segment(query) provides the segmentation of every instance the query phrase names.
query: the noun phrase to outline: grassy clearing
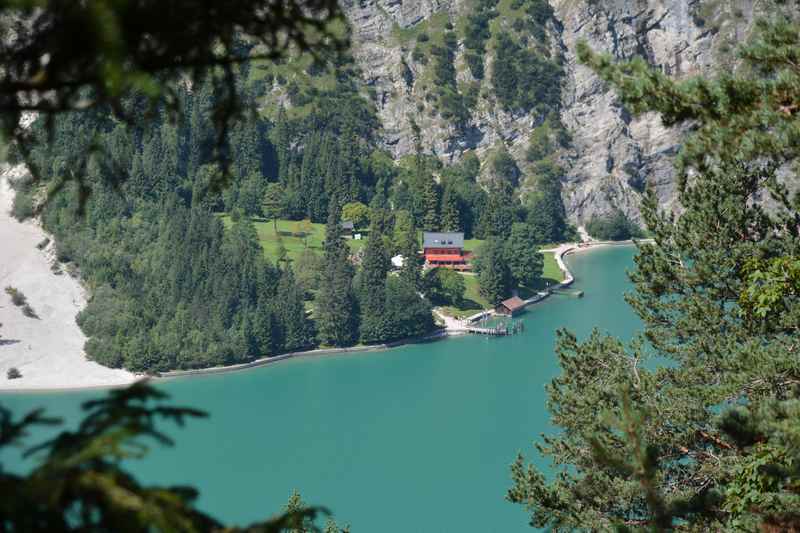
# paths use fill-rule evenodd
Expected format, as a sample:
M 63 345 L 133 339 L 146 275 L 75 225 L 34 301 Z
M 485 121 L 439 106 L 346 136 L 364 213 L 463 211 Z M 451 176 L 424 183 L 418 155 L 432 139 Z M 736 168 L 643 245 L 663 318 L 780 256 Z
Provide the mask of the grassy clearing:
M 464 250 L 470 252 L 476 252 L 479 247 L 483 244 L 484 240 L 480 239 L 465 239 L 464 244 Z
M 273 222 L 261 219 L 254 219 L 254 225 L 266 259 L 273 263 L 277 262 L 281 241 L 287 252 L 287 256 L 290 261 L 297 259 L 305 249 L 309 248 L 320 254 L 324 251 L 322 245 L 325 235 L 325 225 L 312 223 L 310 234 L 304 235 L 302 231 L 302 221 L 294 221 L 279 219 L 277 223 L 277 234 L 275 233 Z M 348 244 L 353 252 L 360 250 L 366 245 L 366 239 L 359 240 L 347 239 Z M 232 224 L 228 215 L 221 217 L 226 227 Z
M 554 253 L 547 252 L 543 252 L 544 260 L 542 279 L 552 285 L 553 284 L 559 283 L 564 280 L 564 275 L 557 263 L 554 256 Z
M 469 274 L 460 273 L 464 279 L 466 287 L 464 298 L 462 302 L 459 306 L 445 306 L 441 308 L 444 314 L 461 319 L 475 314 L 480 311 L 489 307 L 489 303 L 479 294 L 479 289 L 477 276 Z

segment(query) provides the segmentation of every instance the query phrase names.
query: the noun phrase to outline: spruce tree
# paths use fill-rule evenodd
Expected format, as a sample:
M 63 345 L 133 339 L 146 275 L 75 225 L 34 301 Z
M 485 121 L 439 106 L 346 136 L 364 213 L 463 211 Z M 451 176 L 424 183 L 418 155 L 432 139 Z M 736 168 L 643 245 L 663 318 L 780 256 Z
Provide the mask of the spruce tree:
M 566 237 L 567 227 L 565 210 L 561 194 L 560 169 L 548 160 L 537 162 L 534 168 L 536 176 L 536 190 L 528 196 L 528 210 L 527 221 L 533 229 L 537 242 L 542 243 L 562 242 Z
M 543 255 L 539 253 L 535 233 L 532 227 L 525 223 L 514 223 L 511 231 L 504 243 L 504 253 L 505 261 L 508 266 L 514 286 L 536 287 L 541 277 L 543 269 Z
M 275 298 L 276 312 L 281 328 L 282 346 L 282 351 L 295 351 L 310 348 L 314 343 L 313 323 L 307 317 L 304 303 L 303 292 L 297 283 L 291 268 L 287 268 L 282 271 Z
M 597 331 L 584 341 L 561 331 L 557 349 L 563 373 L 549 385 L 549 410 L 560 431 L 546 438 L 539 451 L 562 467 L 555 476 L 546 476 L 520 458 L 512 469 L 513 483 L 508 499 L 527 506 L 534 526 L 561 529 L 605 529 L 641 526 L 652 530 L 743 531 L 794 531 L 800 524 L 798 451 L 797 334 L 800 312 L 796 267 L 800 262 L 800 200 L 789 194 L 776 169 L 798 157 L 800 93 L 800 25 L 783 20 L 757 23 L 754 39 L 740 51 L 741 68 L 712 80 L 697 78 L 677 83 L 639 59 L 619 65 L 580 46 L 578 56 L 618 90 L 623 104 L 634 113 L 657 111 L 667 126 L 692 124 L 676 160 L 680 214 L 662 212 L 656 195 L 648 193 L 641 210 L 655 243 L 640 245 L 632 278 L 636 290 L 627 299 L 644 323 L 644 336 L 628 346 Z
M 276 237 L 278 235 L 277 222 L 284 212 L 284 208 L 286 203 L 286 199 L 283 187 L 277 183 L 270 183 L 266 185 L 263 195 L 262 204 L 263 213 L 268 220 L 272 220 L 273 224 L 273 230 Z
M 278 116 L 272 134 L 273 142 L 277 158 L 278 170 L 278 181 L 285 185 L 289 185 L 289 167 L 291 155 L 290 146 L 290 133 L 285 109 L 282 104 L 279 109 Z
M 363 259 L 360 277 L 359 297 L 361 318 L 360 323 L 360 331 L 361 341 L 365 343 L 373 343 L 385 340 L 387 336 L 386 327 L 386 278 L 390 268 L 389 256 L 384 246 L 384 240 L 376 224 L 372 224 L 370 233 Z
M 505 259 L 505 253 L 504 242 L 499 239 L 491 238 L 486 240 L 479 250 L 474 265 L 477 273 L 479 285 L 479 293 L 493 306 L 510 296 L 512 282 L 511 273 Z
M 321 286 L 316 302 L 315 316 L 317 324 L 319 339 L 321 343 L 334 346 L 348 346 L 354 344 L 358 336 L 358 310 L 353 288 L 354 269 L 349 257 L 349 248 L 343 239 L 340 221 L 340 209 L 338 205 L 338 199 L 334 198 L 330 203 L 330 210 L 326 227 L 326 236 L 324 244 L 324 262 L 325 268 L 322 274 Z
M 485 207 L 481 213 L 480 228 L 481 234 L 484 238 L 493 237 L 503 239 L 508 235 L 515 220 L 515 216 L 514 207 L 516 203 L 513 197 L 513 192 L 508 184 L 500 183 L 494 183 L 488 194 L 488 200 Z
M 441 203 L 441 218 L 440 229 L 444 231 L 463 231 L 460 213 L 461 211 L 458 200 L 457 194 L 452 188 L 445 185 Z
M 420 191 L 419 202 L 422 216 L 421 221 L 422 228 L 427 231 L 435 231 L 439 229 L 439 190 L 432 174 L 425 169 L 421 167 L 418 176 L 418 180 Z
M 419 244 L 416 227 L 412 216 L 407 211 L 401 211 L 396 214 L 395 220 L 394 237 L 395 252 L 403 256 L 403 264 L 399 275 L 404 279 L 412 286 L 418 289 L 421 289 L 421 273 L 423 264 L 423 260 L 419 253 Z

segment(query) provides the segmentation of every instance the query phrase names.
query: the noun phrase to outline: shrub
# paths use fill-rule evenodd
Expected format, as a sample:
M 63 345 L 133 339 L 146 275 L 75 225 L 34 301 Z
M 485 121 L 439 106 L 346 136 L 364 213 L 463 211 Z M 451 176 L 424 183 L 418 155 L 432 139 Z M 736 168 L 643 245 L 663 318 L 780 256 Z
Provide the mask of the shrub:
M 23 313 L 26 317 L 38 319 L 39 317 L 30 305 L 26 303 L 26 304 L 22 306 L 22 311 Z
M 12 303 L 16 306 L 22 306 L 26 304 L 27 300 L 26 296 L 22 292 L 15 288 L 10 286 L 5 287 L 5 292 L 11 297 Z
M 70 248 L 61 241 L 56 241 L 56 257 L 58 261 L 64 263 L 68 262 L 72 260 L 72 254 Z
M 19 190 L 15 195 L 13 200 L 11 213 L 13 217 L 20 221 L 23 221 L 31 217 L 35 214 L 34 210 L 32 193 L 26 190 Z
M 22 376 L 21 372 L 15 367 L 12 367 L 8 369 L 7 374 L 7 379 L 11 380 L 21 378 Z
M 480 55 L 474 52 L 466 52 L 464 56 L 468 67 L 473 77 L 478 80 L 483 79 L 485 73 L 484 70 L 484 64 L 482 55 Z
M 412 61 L 425 65 L 428 61 L 427 57 L 420 47 L 417 45 L 412 52 Z

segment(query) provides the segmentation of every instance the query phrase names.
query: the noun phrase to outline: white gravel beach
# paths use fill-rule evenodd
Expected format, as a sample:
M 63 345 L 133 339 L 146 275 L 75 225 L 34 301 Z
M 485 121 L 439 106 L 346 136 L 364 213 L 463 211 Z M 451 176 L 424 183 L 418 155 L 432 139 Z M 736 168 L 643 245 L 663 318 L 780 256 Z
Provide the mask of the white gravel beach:
M 19 175 L 23 169 L 4 166 L 0 169 L 0 325 L 0 391 L 27 390 L 52 390 L 117 386 L 130 383 L 136 379 L 135 375 L 124 370 L 111 369 L 86 359 L 83 348 L 86 338 L 77 325 L 75 318 L 86 302 L 84 292 L 77 280 L 65 273 L 56 276 L 51 270 L 54 251 L 52 242 L 42 251 L 35 246 L 47 237 L 35 221 L 18 222 L 10 216 L 13 194 L 8 179 Z M 7 286 L 15 287 L 23 293 L 39 318 L 25 317 L 20 308 L 12 304 L 11 298 L 4 290 Z M 7 370 L 16 367 L 22 374 L 22 378 L 7 380 Z

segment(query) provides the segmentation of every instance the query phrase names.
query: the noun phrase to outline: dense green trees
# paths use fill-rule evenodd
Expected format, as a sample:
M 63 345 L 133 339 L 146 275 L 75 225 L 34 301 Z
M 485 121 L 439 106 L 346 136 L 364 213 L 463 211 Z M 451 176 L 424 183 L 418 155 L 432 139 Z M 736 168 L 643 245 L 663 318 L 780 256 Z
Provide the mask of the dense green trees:
M 561 196 L 561 185 L 558 167 L 548 160 L 543 160 L 535 165 L 536 179 L 536 190 L 529 194 L 527 200 L 528 207 L 527 222 L 533 229 L 537 242 L 542 243 L 560 242 L 570 239 L 572 231 L 568 226 L 564 206 Z
M 472 11 L 467 15 L 466 20 L 464 45 L 467 50 L 465 54 L 465 59 L 473 77 L 479 80 L 484 78 L 484 56 L 486 52 L 486 43 L 491 36 L 489 24 L 492 19 L 498 16 L 496 8 L 498 0 L 480 0 Z
M 506 109 L 513 112 L 528 111 L 538 105 L 543 112 L 558 108 L 560 101 L 560 79 L 562 75 L 561 67 L 553 61 L 543 56 L 541 52 L 523 47 L 509 33 L 501 33 L 497 38 L 492 76 L 492 86 L 499 101 Z
M 387 322 L 389 326 L 387 340 L 395 340 L 423 335 L 432 331 L 435 326 L 430 303 L 427 299 L 420 297 L 415 286 L 403 277 L 391 276 L 387 278 L 386 303 Z
M 398 170 L 374 151 L 375 113 L 358 94 L 346 62 L 336 87 L 315 93 L 308 101 L 309 114 L 292 120 L 280 109 L 276 125 L 258 116 L 231 127 L 230 184 L 220 193 L 218 186 L 222 171 L 215 161 L 215 142 L 211 116 L 218 89 L 207 83 L 177 90 L 184 121 L 173 123 L 168 114 L 156 115 L 146 128 L 119 123 L 105 112 L 61 116 L 54 121 L 51 144 L 39 142 L 29 155 L 46 185 L 58 190 L 66 168 L 80 164 L 81 155 L 91 151 L 95 131 L 105 157 L 77 169 L 87 187 L 65 186 L 53 198 L 42 218 L 46 228 L 56 235 L 59 260 L 76 263 L 93 296 L 78 321 L 89 337 L 86 349 L 90 357 L 102 363 L 144 372 L 235 363 L 282 352 L 309 348 L 320 341 L 337 345 L 351 345 L 359 336 L 357 300 L 349 283 L 355 273 L 345 243 L 328 250 L 321 266 L 313 256 L 297 263 L 301 270 L 298 282 L 282 244 L 277 268 L 265 261 L 249 217 L 319 218 L 331 208 L 334 197 L 361 206 L 381 193 L 384 197 L 376 205 L 388 205 L 386 194 Z M 27 182 L 19 185 L 18 205 L 30 205 L 39 189 Z M 438 187 L 428 172 L 426 189 L 431 192 L 431 217 L 438 217 Z M 74 210 L 76 197 L 91 189 L 84 217 Z M 307 316 L 303 300 L 313 297 L 319 333 Z M 41 120 L 32 125 L 32 135 L 42 142 L 49 132 Z M 241 93 L 251 99 L 255 88 L 243 79 Z M 370 336 L 373 341 L 385 340 L 396 334 L 388 331 Z M 232 213 L 226 224 L 219 216 L 224 210 Z
M 563 373 L 549 385 L 549 408 L 559 431 L 543 441 L 539 451 L 564 468 L 550 478 L 519 460 L 514 466 L 509 499 L 527 506 L 533 525 L 557 530 L 631 528 L 654 530 L 790 531 L 800 526 L 798 393 L 797 328 L 800 311 L 796 273 L 800 248 L 798 195 L 790 195 L 785 180 L 797 178 L 793 169 L 779 179 L 778 168 L 797 158 L 800 134 L 796 102 L 800 101 L 800 75 L 795 58 L 800 55 L 800 27 L 783 19 L 770 23 L 758 22 L 753 40 L 740 51 L 741 67 L 714 80 L 694 79 L 676 83 L 640 60 L 618 65 L 581 47 L 578 55 L 617 89 L 624 104 L 633 112 L 657 111 L 666 125 L 693 124 L 677 158 L 680 214 L 662 213 L 655 196 L 648 194 L 641 210 L 655 243 L 640 246 L 632 279 L 636 290 L 627 298 L 644 323 L 644 336 L 629 346 L 596 332 L 583 342 L 565 331 L 560 334 L 558 352 Z
M 358 288 L 360 319 L 360 337 L 362 342 L 369 343 L 387 342 L 425 334 L 431 331 L 434 326 L 430 303 L 417 292 L 421 284 L 421 265 L 417 252 L 416 231 L 410 218 L 406 216 L 401 222 L 405 227 L 396 225 L 396 239 L 404 258 L 404 265 L 398 275 L 389 275 L 390 265 L 388 248 L 392 243 L 392 239 L 386 238 L 377 222 L 372 223 L 369 238 L 358 277 Z
M 213 152 L 206 130 L 194 131 L 192 123 L 205 124 L 203 102 L 212 97 L 212 88 L 203 86 L 179 94 L 188 115 L 195 118 L 175 128 L 166 116 L 154 119 L 148 128 L 125 126 L 100 113 L 60 116 L 53 125 L 53 142 L 38 144 L 29 157 L 42 171 L 39 178 L 56 188 L 66 167 L 88 150 L 94 141 L 91 132 L 112 132 L 99 139 L 108 158 L 82 168 L 82 178 L 92 190 L 83 215 L 75 212 L 75 198 L 82 190 L 69 184 L 53 197 L 43 215 L 44 226 L 56 235 L 58 260 L 75 262 L 93 297 L 77 319 L 89 338 L 86 347 L 88 356 L 106 365 L 141 371 L 151 371 L 228 364 L 309 346 L 309 326 L 297 311 L 299 293 L 289 272 L 281 272 L 265 261 L 253 225 L 243 217 L 226 229 L 213 210 L 222 208 L 223 196 L 210 190 Z M 250 160 L 231 164 L 231 171 L 246 181 L 251 181 Z M 117 172 L 129 172 L 131 177 L 116 188 L 106 184 L 117 180 Z M 36 122 L 31 133 L 42 138 L 48 134 L 43 123 Z M 20 196 L 37 192 L 33 189 Z
M 473 264 L 478 277 L 480 294 L 493 305 L 511 296 L 512 289 L 524 286 L 535 289 L 541 277 L 543 266 L 543 258 L 540 253 L 535 228 L 526 223 L 515 222 L 505 236 L 491 237 L 479 248 Z
M 480 218 L 478 228 L 479 235 L 485 238 L 494 237 L 503 239 L 508 235 L 517 216 L 516 208 L 519 204 L 514 197 L 512 187 L 508 184 L 504 182 L 494 182 L 491 187 L 487 195 L 487 202 L 480 213 Z
M 586 225 L 587 232 L 593 237 L 602 240 L 613 240 L 617 241 L 640 237 L 644 234 L 641 229 L 620 210 L 615 210 L 614 212 L 604 217 L 593 217 Z

